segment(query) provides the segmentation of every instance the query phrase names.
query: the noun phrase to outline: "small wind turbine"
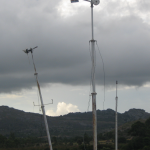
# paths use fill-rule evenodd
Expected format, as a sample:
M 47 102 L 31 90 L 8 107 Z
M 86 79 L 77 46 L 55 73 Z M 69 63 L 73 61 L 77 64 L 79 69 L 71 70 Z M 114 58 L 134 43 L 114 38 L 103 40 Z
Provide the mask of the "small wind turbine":
M 91 3 L 91 27 L 92 35 L 92 39 L 90 40 L 91 44 L 92 56 L 91 54 L 92 60 L 92 94 L 91 92 L 92 98 L 92 104 L 93 120 L 93 150 L 97 150 L 97 120 L 96 105 L 96 96 L 97 92 L 96 94 L 95 83 L 95 70 L 96 64 L 95 55 L 96 57 L 95 48 L 95 44 L 96 40 L 94 40 L 94 36 L 93 21 L 93 5 L 98 5 L 100 2 L 100 0 L 84 0 Z M 80 1 L 78 0 L 71 0 L 71 3 L 78 2 Z
M 38 72 L 37 74 L 36 69 L 33 57 L 33 50 L 39 46 L 36 46 L 36 47 L 24 50 L 23 51 L 27 54 L 31 52 L 33 64 L 35 72 L 34 75 L 36 76 L 36 80 L 39 93 L 40 97 L 41 104 L 41 108 L 43 113 L 44 120 L 46 129 L 48 141 L 50 150 L 53 150 L 52 147 L 50 136 L 48 125 L 47 120 L 45 113 L 45 109 L 44 106 L 41 92 L 40 87 L 38 80 Z

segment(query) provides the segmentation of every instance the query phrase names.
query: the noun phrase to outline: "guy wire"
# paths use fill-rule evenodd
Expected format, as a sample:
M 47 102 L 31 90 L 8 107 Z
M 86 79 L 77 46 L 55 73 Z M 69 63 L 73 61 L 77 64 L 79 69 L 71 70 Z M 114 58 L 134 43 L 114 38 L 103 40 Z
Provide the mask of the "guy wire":
M 87 112 L 89 111 L 90 104 L 91 96 L 89 93 L 89 99 L 88 103 Z M 83 137 L 84 150 L 86 150 L 85 145 L 84 138 L 84 134 Z M 84 127 L 84 133 L 85 135 L 85 128 L 87 127 Z M 88 113 L 87 114 L 88 116 Z
M 91 61 L 92 61 L 92 58 L 90 46 L 90 40 L 89 43 L 89 49 Z
M 103 66 L 104 79 L 104 96 L 103 107 L 103 111 L 104 109 L 105 97 L 105 70 L 103 58 L 101 54 L 101 52 L 97 43 L 97 42 L 96 40 L 96 44 L 101 58 Z
M 91 98 L 91 93 L 90 95 L 91 91 L 92 75 L 92 69 L 91 67 L 91 72 L 90 81 L 90 85 L 89 98 L 88 102 L 87 113 L 89 111 L 90 104 Z M 91 51 L 90 46 L 90 41 L 89 44 L 89 49 L 91 61 L 92 61 Z M 86 150 L 85 145 L 84 139 L 84 135 L 83 134 L 83 138 L 84 150 Z M 85 126 L 84 128 L 84 133 L 85 135 Z M 89 114 L 87 114 L 87 115 L 88 115 Z
M 96 40 L 96 44 L 101 58 L 103 66 L 104 80 L 104 97 L 103 106 L 103 110 L 104 110 L 105 96 L 105 70 L 103 58 L 100 51 L 99 47 L 97 43 L 97 42 Z M 92 71 L 94 68 L 94 75 L 95 73 L 95 64 L 93 67 L 93 64 L 91 70 L 91 74 L 90 87 L 90 93 L 91 91 L 91 84 L 93 80 L 93 76 Z M 88 103 L 87 112 L 89 111 L 91 96 L 89 93 L 89 99 Z M 92 59 L 90 47 L 90 41 L 89 44 L 89 49 L 91 60 L 92 62 Z M 86 150 L 85 145 L 84 139 L 84 135 L 83 134 L 83 138 L 84 150 Z M 85 135 L 85 126 L 84 128 L 84 133 Z

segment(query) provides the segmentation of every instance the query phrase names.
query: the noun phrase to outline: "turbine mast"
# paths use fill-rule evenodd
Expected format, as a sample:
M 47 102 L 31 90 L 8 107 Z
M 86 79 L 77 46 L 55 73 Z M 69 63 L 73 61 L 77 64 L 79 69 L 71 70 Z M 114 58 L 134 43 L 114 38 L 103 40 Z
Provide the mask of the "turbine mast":
M 98 5 L 100 2 L 100 0 L 84 0 L 91 3 L 91 25 L 92 39 L 90 40 L 91 44 L 91 49 L 92 53 L 91 51 L 92 67 L 92 91 L 91 96 L 92 94 L 92 106 L 93 122 L 93 150 L 97 150 L 97 119 L 96 104 L 96 96 L 97 92 L 96 94 L 95 83 L 95 71 L 96 63 L 95 56 L 96 58 L 95 47 L 95 43 L 96 41 L 94 39 L 94 34 L 93 19 L 93 8 L 94 6 L 92 5 Z M 78 2 L 78 0 L 71 0 L 71 3 Z
M 91 92 L 92 98 L 92 105 L 93 121 L 93 150 L 97 150 L 97 119 L 96 104 L 96 96 L 97 92 L 96 94 L 95 83 L 95 69 L 96 65 L 95 56 L 96 58 L 95 47 L 94 33 L 93 24 L 93 1 L 91 0 L 91 24 L 92 38 L 90 42 L 91 42 L 92 63 L 92 94 Z
M 115 97 L 116 101 L 116 106 L 115 119 L 115 150 L 118 150 L 118 124 L 117 111 L 118 100 L 117 93 L 117 87 L 118 81 L 116 81 L 116 99 Z
M 33 57 L 33 49 L 37 48 L 36 46 L 35 48 L 31 48 L 28 50 L 29 49 L 23 50 L 23 51 L 28 54 L 30 52 L 31 52 L 32 58 L 32 60 L 34 68 L 35 73 L 34 74 L 36 78 L 36 81 L 39 93 L 40 97 L 41 105 L 41 107 L 43 114 L 45 124 L 47 136 L 50 150 L 54 150 L 52 148 L 51 138 L 50 137 L 49 129 L 46 116 L 45 114 L 45 110 L 43 100 L 41 91 L 40 86 L 38 80 L 38 73 L 36 72 L 36 68 Z

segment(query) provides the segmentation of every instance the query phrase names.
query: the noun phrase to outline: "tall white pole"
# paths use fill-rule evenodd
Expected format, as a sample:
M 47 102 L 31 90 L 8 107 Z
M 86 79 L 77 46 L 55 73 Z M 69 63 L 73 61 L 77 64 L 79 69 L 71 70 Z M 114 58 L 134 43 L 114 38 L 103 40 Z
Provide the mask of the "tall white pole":
M 38 80 L 38 72 L 37 74 L 36 69 L 33 57 L 33 52 L 31 51 L 34 68 L 35 72 L 34 76 L 35 75 L 36 76 L 36 80 L 39 93 L 40 97 L 41 105 L 41 107 L 43 114 L 45 124 L 47 136 L 50 150 L 54 150 L 52 148 L 52 145 L 49 131 L 47 120 L 45 113 L 45 109 L 44 106 L 41 92 L 40 87 Z
M 96 94 L 95 83 L 95 71 L 96 63 L 95 59 L 96 55 L 95 50 L 95 43 L 96 41 L 94 39 L 94 35 L 93 20 L 93 5 L 97 5 L 99 4 L 99 0 L 85 0 L 91 3 L 91 25 L 92 39 L 90 40 L 91 44 L 91 49 L 92 53 L 91 51 L 92 67 L 92 94 L 91 92 L 92 98 L 92 106 L 93 122 L 93 150 L 97 150 L 97 119 L 96 104 L 96 96 L 97 92 Z M 78 0 L 71 0 L 71 2 L 78 2 Z
M 95 69 L 96 65 L 95 58 L 96 53 L 95 52 L 95 43 L 94 36 L 93 21 L 93 1 L 91 0 L 91 21 L 92 37 L 91 43 L 92 57 L 92 94 L 91 92 L 92 98 L 92 105 L 93 121 L 93 150 L 97 150 L 97 120 L 96 105 L 96 96 L 97 92 L 96 94 L 95 83 Z
M 115 97 L 116 101 L 116 107 L 115 120 L 115 150 L 118 150 L 118 126 L 117 113 L 117 105 L 118 101 L 117 92 L 117 87 L 118 81 L 116 81 L 116 99 Z

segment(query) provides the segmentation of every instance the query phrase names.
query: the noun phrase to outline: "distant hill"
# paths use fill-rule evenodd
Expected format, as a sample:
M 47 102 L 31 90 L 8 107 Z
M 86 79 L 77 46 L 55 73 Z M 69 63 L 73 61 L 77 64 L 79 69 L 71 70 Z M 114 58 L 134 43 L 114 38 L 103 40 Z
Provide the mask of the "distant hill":
M 6 135 L 7 136 L 12 132 L 14 132 L 16 136 L 22 137 L 29 136 L 44 136 L 46 135 L 44 122 L 43 120 L 43 116 L 39 114 L 26 112 L 5 106 L 0 106 L 0 134 Z M 89 134 L 90 135 L 92 135 L 92 112 L 87 112 L 82 113 L 79 112 L 75 113 L 70 113 L 66 115 L 55 117 L 53 117 L 47 116 L 51 136 L 65 136 L 67 137 L 80 135 L 82 136 L 85 132 Z M 115 125 L 115 111 L 111 109 L 106 109 L 108 110 L 97 110 L 97 121 L 98 133 L 102 132 L 106 132 L 111 130 L 114 129 Z M 145 110 L 139 109 L 129 109 L 131 110 L 124 112 L 126 113 L 118 113 L 118 122 L 119 126 L 124 124 L 128 122 L 134 121 L 140 119 L 146 119 L 150 117 L 150 113 L 145 112 Z

